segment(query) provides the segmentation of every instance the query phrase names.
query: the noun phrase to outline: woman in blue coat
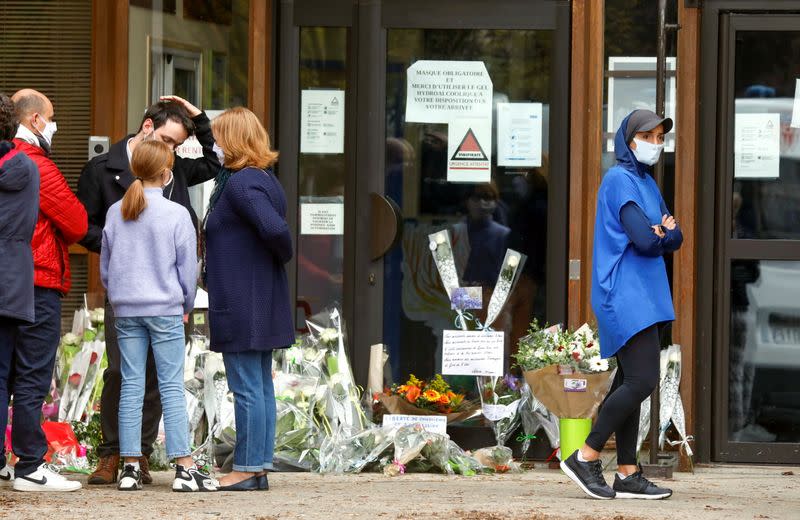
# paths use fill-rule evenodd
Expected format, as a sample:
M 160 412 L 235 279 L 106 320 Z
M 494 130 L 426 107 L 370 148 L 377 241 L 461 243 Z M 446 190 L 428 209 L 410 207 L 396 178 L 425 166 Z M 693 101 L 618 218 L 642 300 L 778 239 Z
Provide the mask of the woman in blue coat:
M 592 306 L 598 320 L 601 354 L 605 358 L 617 356 L 618 370 L 612 391 L 606 399 L 585 445 L 563 461 L 561 467 L 589 496 L 600 499 L 623 498 L 659 499 L 671 496 L 671 490 L 659 487 L 644 478 L 637 463 L 636 451 L 641 402 L 651 394 L 659 380 L 660 354 L 659 325 L 675 319 L 663 254 L 680 248 L 682 235 L 677 223 L 668 210 L 651 173 L 663 150 L 664 136 L 674 126 L 670 118 L 661 118 L 650 110 L 636 110 L 624 119 L 615 137 L 616 164 L 606 172 L 598 192 L 593 255 Z M 612 433 L 616 434 L 618 468 L 613 487 L 609 487 L 602 475 L 600 452 Z
M 295 341 L 285 265 L 292 257 L 292 239 L 285 216 L 287 207 L 284 191 L 270 168 L 277 160 L 277 153 L 269 149 L 269 138 L 262 124 L 250 110 L 238 107 L 225 111 L 212 124 L 217 152 L 224 169 L 217 179 L 205 220 L 205 274 L 210 303 L 209 310 L 211 349 L 222 353 L 229 386 L 233 393 L 237 438 L 234 454 L 233 472 L 220 479 L 220 491 L 242 491 L 268 488 L 265 471 L 272 470 L 276 414 L 272 375 L 272 350 L 289 346 Z
M 16 135 L 18 124 L 14 105 L 10 98 L 0 93 L 0 258 L 2 262 L 0 269 L 0 431 L 5 432 L 9 402 L 8 379 L 14 351 L 16 329 L 21 324 L 34 322 L 34 268 L 31 242 L 38 216 L 39 200 L 39 172 L 34 162 L 25 154 L 16 150 L 10 140 Z M 13 481 L 13 470 L 5 464 L 4 442 L 0 447 L 0 481 Z

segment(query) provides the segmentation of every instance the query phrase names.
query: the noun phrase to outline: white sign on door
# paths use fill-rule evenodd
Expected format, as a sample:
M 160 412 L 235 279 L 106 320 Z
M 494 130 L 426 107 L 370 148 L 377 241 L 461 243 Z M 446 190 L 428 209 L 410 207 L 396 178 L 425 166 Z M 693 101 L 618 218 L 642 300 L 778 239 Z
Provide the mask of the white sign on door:
M 424 123 L 448 123 L 458 117 L 491 117 L 492 109 L 493 84 L 483 61 L 449 61 L 419 60 L 407 69 L 407 88 L 406 121 Z
M 339 154 L 344 153 L 345 101 L 345 94 L 343 90 L 325 89 L 303 90 L 301 94 L 301 127 L 300 152 L 311 154 Z
M 542 158 L 542 130 L 543 108 L 541 103 L 497 103 L 497 130 L 498 166 L 515 167 L 540 167 Z
M 780 113 L 736 113 L 735 118 L 734 157 L 734 178 L 779 178 L 780 150 Z
M 491 179 L 491 116 L 487 118 L 457 118 L 451 121 L 448 127 L 448 159 L 447 178 L 448 182 L 467 183 L 488 183 Z

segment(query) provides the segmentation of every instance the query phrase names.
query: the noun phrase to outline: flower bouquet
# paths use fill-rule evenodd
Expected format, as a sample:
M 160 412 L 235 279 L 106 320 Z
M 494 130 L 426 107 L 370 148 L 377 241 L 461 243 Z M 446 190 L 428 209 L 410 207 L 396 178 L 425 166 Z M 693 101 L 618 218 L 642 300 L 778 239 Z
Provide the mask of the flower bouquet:
M 77 310 L 73 324 L 73 331 L 62 338 L 56 369 L 58 384 L 57 393 L 60 394 L 58 416 L 59 421 L 88 421 L 93 413 L 102 388 L 102 375 L 107 364 L 103 326 L 104 320 L 104 310 L 100 308 L 89 311 L 85 308 Z
M 317 469 L 318 463 L 321 431 L 313 415 L 314 405 L 319 378 L 311 376 L 279 371 L 274 374 L 277 419 L 275 439 L 275 460 L 289 468 L 307 470 Z
M 509 471 L 512 467 L 512 454 L 510 449 L 504 446 L 509 435 L 516 430 L 520 422 L 519 408 L 524 405 L 522 390 L 523 382 L 513 375 L 508 374 L 502 377 L 492 376 L 478 376 L 477 380 L 479 388 L 483 415 L 491 424 L 497 443 L 496 447 L 490 448 L 492 455 L 488 459 L 494 471 L 503 472 Z
M 591 328 L 585 324 L 573 333 L 556 326 L 542 329 L 534 320 L 528 335 L 519 340 L 518 351 L 514 356 L 518 365 L 525 371 L 525 377 L 535 398 L 560 419 L 560 444 L 562 460 L 582 445 L 591 428 L 591 420 L 610 388 L 616 370 L 613 362 L 601 358 L 599 345 Z
M 307 371 L 318 367 L 320 380 L 315 399 L 316 413 L 321 417 L 325 431 L 330 435 L 335 431 L 348 436 L 363 431 L 369 423 L 361 404 L 361 393 L 354 380 L 349 362 L 345 345 L 345 336 L 338 308 L 324 311 L 306 321 L 309 331 L 307 351 L 303 355 L 303 359 L 311 359 L 306 364 Z
M 664 442 L 683 450 L 690 459 L 694 455 L 689 442 L 694 438 L 686 434 L 685 413 L 679 391 L 681 372 L 681 354 L 679 345 L 671 345 L 666 349 L 660 352 L 660 374 L 659 445 L 663 450 Z M 640 419 L 637 448 L 640 448 L 649 432 L 650 422 L 651 400 L 649 395 L 642 404 L 640 412 Z M 667 439 L 666 435 L 671 423 L 674 427 L 681 439 L 675 441 Z
M 339 425 L 337 432 L 323 439 L 319 452 L 319 472 L 324 473 L 358 473 L 365 469 L 368 465 L 376 462 L 393 444 L 396 431 L 374 426 L 352 435 L 348 435 L 342 432 L 343 426 Z
M 462 421 L 474 415 L 477 411 L 477 406 L 470 401 L 465 400 L 464 394 L 458 394 L 452 391 L 448 383 L 438 374 L 430 381 L 426 382 L 417 378 L 412 374 L 406 384 L 394 386 L 378 396 L 380 402 L 389 413 L 411 415 L 445 415 L 449 424 Z

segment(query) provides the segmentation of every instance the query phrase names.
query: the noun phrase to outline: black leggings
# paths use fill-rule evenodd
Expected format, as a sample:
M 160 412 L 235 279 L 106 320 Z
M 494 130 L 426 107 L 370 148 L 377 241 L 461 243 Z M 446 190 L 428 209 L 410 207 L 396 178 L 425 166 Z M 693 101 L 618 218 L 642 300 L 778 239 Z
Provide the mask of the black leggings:
M 586 440 L 586 445 L 600 452 L 612 433 L 616 433 L 617 459 L 619 465 L 633 465 L 637 463 L 636 452 L 641 403 L 652 393 L 659 379 L 660 359 L 660 348 L 659 331 L 656 324 L 636 334 L 616 354 L 618 368 L 612 388 L 601 407 L 597 421 Z

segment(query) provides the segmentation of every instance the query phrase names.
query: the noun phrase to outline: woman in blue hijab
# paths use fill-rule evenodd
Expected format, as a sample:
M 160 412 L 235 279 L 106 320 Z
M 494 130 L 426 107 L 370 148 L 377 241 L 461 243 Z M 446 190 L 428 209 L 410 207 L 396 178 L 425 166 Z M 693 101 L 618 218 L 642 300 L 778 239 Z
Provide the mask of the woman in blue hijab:
M 658 187 L 651 174 L 663 151 L 664 135 L 672 129 L 673 123 L 670 118 L 661 118 L 650 110 L 635 110 L 624 119 L 615 136 L 616 165 L 606 172 L 598 192 L 593 259 L 592 306 L 598 321 L 601 353 L 604 358 L 617 356 L 618 369 L 612 390 L 601 407 L 598 418 L 583 447 L 561 463 L 563 471 L 590 496 L 597 499 L 628 498 L 659 499 L 671 497 L 671 490 L 659 487 L 645 479 L 637 463 L 636 450 L 641 403 L 651 394 L 659 380 L 660 354 L 659 325 L 675 319 L 663 254 L 677 250 L 682 242 L 682 234 L 674 217 L 669 213 Z M 612 489 L 602 476 L 600 452 L 612 433 L 616 434 L 618 469 Z

